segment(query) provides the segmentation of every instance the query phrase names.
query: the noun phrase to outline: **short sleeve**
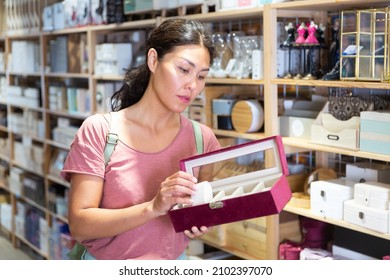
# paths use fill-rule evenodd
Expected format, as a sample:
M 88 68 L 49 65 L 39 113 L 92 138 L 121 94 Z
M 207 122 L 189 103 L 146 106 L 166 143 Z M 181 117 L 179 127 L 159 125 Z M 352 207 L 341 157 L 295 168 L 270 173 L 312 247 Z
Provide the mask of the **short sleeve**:
M 97 114 L 87 118 L 78 131 L 71 145 L 71 147 L 66 159 L 63 170 L 61 171 L 61 175 L 65 180 L 70 181 L 72 172 L 73 173 L 85 174 L 98 176 L 104 178 L 105 171 L 104 154 L 105 138 L 107 134 L 109 127 L 107 119 L 101 114 Z

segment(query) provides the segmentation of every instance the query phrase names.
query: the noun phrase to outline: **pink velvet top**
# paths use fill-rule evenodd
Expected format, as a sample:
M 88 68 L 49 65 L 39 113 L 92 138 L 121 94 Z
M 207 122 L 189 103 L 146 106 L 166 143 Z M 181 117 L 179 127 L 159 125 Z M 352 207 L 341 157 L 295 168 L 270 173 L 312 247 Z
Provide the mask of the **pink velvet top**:
M 196 148 L 194 134 L 191 122 L 181 115 L 181 128 L 173 141 L 168 147 L 157 153 L 144 153 L 133 149 L 119 140 L 111 159 L 106 168 L 103 155 L 105 140 L 109 127 L 108 120 L 100 113 L 87 118 L 79 130 L 73 142 L 61 175 L 65 179 L 70 181 L 72 173 L 79 173 L 97 176 L 105 179 L 104 192 L 100 207 L 109 209 L 127 207 L 149 201 L 156 195 L 161 183 L 167 177 L 179 170 L 179 160 L 196 155 Z M 182 233 L 176 233 L 167 214 L 149 222 L 139 227 L 113 237 L 84 241 L 83 244 L 88 248 L 88 252 L 98 259 L 176 259 L 182 254 L 188 244 L 188 238 Z M 208 152 L 220 148 L 219 143 L 212 131 L 207 126 L 201 125 L 204 142 L 204 151 Z M 158 139 L 151 139 L 151 141 L 158 141 Z

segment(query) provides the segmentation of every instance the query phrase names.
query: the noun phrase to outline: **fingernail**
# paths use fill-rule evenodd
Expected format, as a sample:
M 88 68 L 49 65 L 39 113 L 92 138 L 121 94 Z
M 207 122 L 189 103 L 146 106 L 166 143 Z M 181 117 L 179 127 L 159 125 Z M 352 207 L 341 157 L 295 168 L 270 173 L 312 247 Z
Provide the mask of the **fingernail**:
M 192 181 L 195 183 L 199 182 L 197 181 L 199 180 L 195 177 L 193 177 Z

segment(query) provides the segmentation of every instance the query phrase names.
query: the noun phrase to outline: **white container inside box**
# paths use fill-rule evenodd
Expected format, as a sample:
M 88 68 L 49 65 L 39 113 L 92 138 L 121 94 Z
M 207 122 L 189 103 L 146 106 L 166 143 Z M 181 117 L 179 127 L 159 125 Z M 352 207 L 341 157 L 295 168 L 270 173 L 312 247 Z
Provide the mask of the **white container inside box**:
M 319 114 L 311 128 L 311 141 L 314 143 L 331 146 L 341 147 L 342 148 L 354 150 L 358 150 L 359 146 L 359 137 L 360 117 L 355 116 L 345 121 L 338 120 L 329 113 L 328 108 L 328 103 L 326 103 L 323 110 Z
M 389 233 L 389 210 L 382 210 L 369 207 L 358 204 L 353 198 L 352 200 L 348 200 L 344 202 L 344 221 L 375 231 L 383 233 Z
M 361 205 L 378 209 L 385 210 L 389 210 L 388 205 L 390 201 L 390 184 L 388 184 L 377 182 L 368 182 L 364 183 L 356 183 L 354 190 L 354 198 L 355 202 Z
M 326 218 L 330 218 L 342 220 L 343 218 L 343 211 L 344 201 L 353 198 L 354 182 L 347 180 L 344 178 L 339 178 L 331 180 L 323 181 L 313 181 L 310 185 L 310 201 L 311 211 L 316 214 L 322 216 Z
M 348 164 L 346 166 L 346 178 L 353 181 L 357 182 L 374 181 L 385 183 L 390 183 L 390 165 L 383 164 L 374 162 L 358 162 L 360 163 Z

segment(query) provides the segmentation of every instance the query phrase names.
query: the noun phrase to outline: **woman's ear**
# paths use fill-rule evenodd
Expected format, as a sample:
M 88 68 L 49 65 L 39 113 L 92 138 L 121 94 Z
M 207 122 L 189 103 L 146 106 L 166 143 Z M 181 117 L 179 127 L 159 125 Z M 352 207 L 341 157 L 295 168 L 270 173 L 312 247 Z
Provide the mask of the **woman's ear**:
M 151 72 L 154 72 L 155 69 L 158 61 L 158 56 L 157 52 L 154 48 L 150 48 L 147 55 L 147 63 L 149 68 Z

